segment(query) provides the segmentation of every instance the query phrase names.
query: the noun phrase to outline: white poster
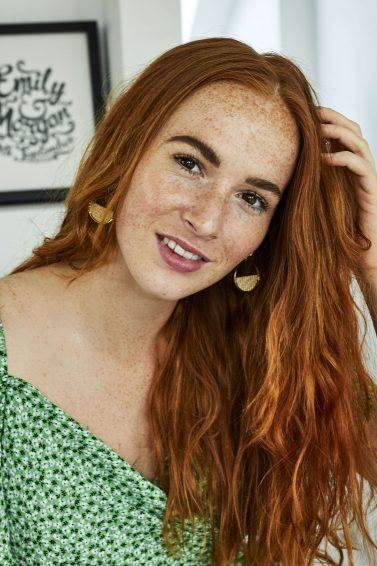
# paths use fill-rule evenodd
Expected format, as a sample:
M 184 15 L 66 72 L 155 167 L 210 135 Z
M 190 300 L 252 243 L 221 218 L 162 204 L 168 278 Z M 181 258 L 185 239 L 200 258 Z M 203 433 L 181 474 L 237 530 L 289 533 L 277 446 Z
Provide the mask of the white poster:
M 101 96 L 102 86 L 99 65 L 97 31 L 95 22 L 75 22 L 71 23 L 0 25 L 0 204 L 38 202 L 49 200 L 55 189 L 68 189 L 72 183 L 82 154 L 95 129 L 95 117 L 101 110 Z

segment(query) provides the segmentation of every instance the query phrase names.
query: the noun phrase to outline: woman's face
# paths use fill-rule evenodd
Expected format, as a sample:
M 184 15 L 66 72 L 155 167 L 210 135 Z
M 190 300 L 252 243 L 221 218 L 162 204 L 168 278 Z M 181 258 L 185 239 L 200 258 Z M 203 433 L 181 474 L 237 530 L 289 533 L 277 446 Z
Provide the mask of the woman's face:
M 115 220 L 119 256 L 134 283 L 147 295 L 169 300 L 178 300 L 201 290 L 219 281 L 260 245 L 267 231 L 282 194 L 294 168 L 298 152 L 298 132 L 294 121 L 280 98 L 266 99 L 246 87 L 234 83 L 218 82 L 201 88 L 184 101 L 161 130 L 138 164 Z M 174 258 L 183 261 L 175 253 L 161 247 L 160 234 L 180 239 L 199 250 L 209 261 L 189 261 L 189 266 L 201 267 L 192 271 L 183 271 L 174 264 Z

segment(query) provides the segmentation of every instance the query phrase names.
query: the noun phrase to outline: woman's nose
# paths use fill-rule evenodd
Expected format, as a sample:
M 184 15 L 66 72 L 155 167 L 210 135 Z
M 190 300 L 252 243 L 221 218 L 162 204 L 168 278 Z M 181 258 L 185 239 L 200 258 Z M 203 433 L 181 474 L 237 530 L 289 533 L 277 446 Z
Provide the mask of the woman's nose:
M 225 198 L 221 198 L 213 189 L 204 191 L 191 206 L 187 207 L 183 213 L 184 220 L 190 224 L 195 230 L 199 234 L 206 236 L 210 235 L 214 237 L 220 231 L 225 215 Z

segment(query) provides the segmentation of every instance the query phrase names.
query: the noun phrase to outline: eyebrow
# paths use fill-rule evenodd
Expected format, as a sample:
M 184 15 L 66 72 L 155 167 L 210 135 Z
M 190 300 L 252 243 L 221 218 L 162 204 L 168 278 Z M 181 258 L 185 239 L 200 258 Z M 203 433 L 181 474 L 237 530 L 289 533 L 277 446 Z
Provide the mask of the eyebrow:
M 221 160 L 213 149 L 204 142 L 196 137 L 189 135 L 174 135 L 167 140 L 167 142 L 182 142 L 190 145 L 200 151 L 204 158 L 217 168 L 221 165 Z M 268 180 L 258 177 L 249 177 L 245 179 L 245 183 L 249 184 L 254 187 L 257 187 L 263 190 L 268 191 L 276 195 L 280 201 L 282 193 L 279 187 L 274 183 Z

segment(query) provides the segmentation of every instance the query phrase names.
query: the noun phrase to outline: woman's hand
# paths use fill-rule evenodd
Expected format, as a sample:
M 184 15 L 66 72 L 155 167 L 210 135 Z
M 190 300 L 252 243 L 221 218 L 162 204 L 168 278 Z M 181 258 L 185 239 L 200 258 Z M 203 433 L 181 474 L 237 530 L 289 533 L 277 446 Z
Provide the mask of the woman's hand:
M 356 175 L 357 198 L 359 205 L 359 225 L 363 232 L 371 241 L 372 245 L 370 249 L 364 252 L 361 261 L 361 267 L 367 273 L 377 273 L 377 170 L 367 142 L 363 137 L 359 125 L 333 109 L 319 106 L 317 109 L 321 122 L 322 131 L 325 138 L 337 138 L 347 150 L 333 153 L 322 153 L 322 158 L 325 163 L 331 166 L 345 166 Z

